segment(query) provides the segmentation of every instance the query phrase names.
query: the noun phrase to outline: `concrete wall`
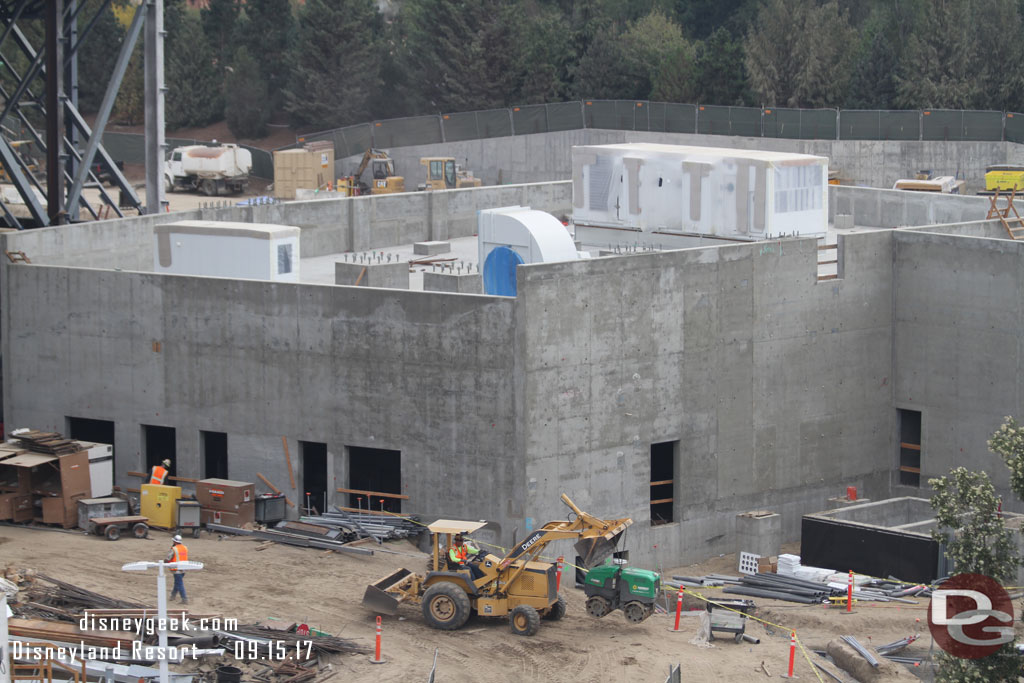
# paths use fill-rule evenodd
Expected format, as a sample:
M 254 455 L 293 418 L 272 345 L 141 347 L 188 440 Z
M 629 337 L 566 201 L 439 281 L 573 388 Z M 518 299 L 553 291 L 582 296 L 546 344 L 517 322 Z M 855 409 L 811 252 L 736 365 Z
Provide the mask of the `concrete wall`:
M 389 153 L 395 160 L 397 174 L 405 176 L 406 187 L 415 187 L 422 179 L 421 156 L 452 156 L 487 185 L 571 179 L 571 147 L 575 145 L 644 142 L 795 152 L 829 157 L 831 168 L 839 170 L 845 183 L 890 189 L 897 179 L 909 177 L 919 169 L 930 169 L 937 175 L 957 175 L 966 180 L 970 193 L 982 187 L 985 166 L 998 163 L 1024 163 L 1024 146 L 1006 142 L 882 141 L 799 140 L 589 129 L 390 148 Z M 336 160 L 336 171 L 339 176 L 353 173 L 362 158 L 358 155 Z
M 989 197 L 972 195 L 948 195 L 908 191 L 844 186 L 829 186 L 829 218 L 832 222 L 837 214 L 852 215 L 856 226 L 890 228 L 983 220 L 987 215 L 991 205 Z M 998 206 L 1005 207 L 1005 201 L 1000 201 Z
M 785 539 L 797 538 L 801 514 L 826 509 L 828 500 L 853 485 L 872 500 L 922 493 L 891 485 L 898 460 L 897 407 L 923 411 L 923 482 L 962 462 L 991 472 L 1010 507 L 1004 466 L 983 445 L 1005 414 L 1019 415 L 1024 273 L 1021 250 L 996 221 L 960 220 L 928 230 L 879 230 L 842 235 L 840 280 L 817 282 L 817 241 L 798 239 L 524 266 L 518 270 L 518 299 L 135 273 L 150 267 L 152 223 L 161 217 L 0 234 L 7 250 L 24 250 L 37 265 L 0 263 L 5 420 L 9 425 L 64 430 L 67 416 L 115 421 L 118 481 L 143 466 L 141 424 L 177 427 L 179 474 L 199 476 L 199 430 L 227 431 L 231 478 L 252 479 L 259 471 L 296 498 L 304 485 L 290 487 L 280 439 L 285 435 L 297 460 L 297 440 L 327 443 L 330 475 L 339 486 L 347 484 L 347 446 L 401 449 L 407 508 L 425 514 L 492 519 L 504 537 L 567 514 L 558 497 L 564 490 L 592 514 L 636 519 L 626 539 L 637 563 L 668 566 L 734 550 L 735 514 L 755 508 L 781 513 Z M 357 231 L 361 241 L 435 238 L 415 207 L 434 201 L 467 218 L 478 201 L 517 203 L 516 193 L 568 202 L 568 183 L 546 185 L 324 201 L 179 213 L 174 218 L 227 218 L 303 225 L 303 254 L 340 250 Z M 650 526 L 650 444 L 677 440 L 674 523 Z M 916 204 L 910 193 L 874 192 L 883 207 Z M 851 206 L 872 201 L 869 190 L 835 188 L 837 200 L 849 191 Z M 349 228 L 392 219 L 393 227 Z M 121 271 L 77 267 L 83 260 Z M 355 224 L 343 212 L 365 212 Z
M 628 535 L 632 557 L 647 565 L 687 562 L 734 550 L 735 513 L 761 508 L 781 513 L 785 539 L 798 538 L 801 514 L 826 508 L 826 500 L 852 484 L 870 498 L 887 497 L 893 465 L 891 391 L 892 295 L 891 232 L 871 232 L 846 236 L 843 250 L 845 280 L 816 282 L 817 241 L 805 239 L 525 266 L 519 269 L 517 322 L 524 356 L 524 438 L 527 484 L 526 509 L 537 515 L 537 522 L 563 514 L 557 498 L 565 490 L 584 509 L 599 515 L 630 514 L 636 521 Z M 676 465 L 675 524 L 650 526 L 650 444 L 679 440 Z
M 1008 509 L 1023 509 L 1009 489 L 1008 471 L 1001 459 L 986 448 L 986 442 L 1007 415 L 1021 416 L 1023 405 L 1020 377 L 1024 353 L 1022 331 L 1024 327 L 1024 245 L 1018 242 L 935 234 L 923 231 L 898 231 L 894 233 L 894 293 L 893 406 L 922 412 L 921 483 L 926 487 L 928 478 L 940 476 L 961 465 L 989 472 Z
M 176 427 L 178 476 L 200 477 L 199 430 L 227 432 L 230 478 L 255 482 L 259 471 L 296 501 L 303 490 L 298 440 L 327 443 L 330 482 L 347 487 L 346 445 L 400 450 L 405 509 L 476 520 L 491 514 L 500 525 L 523 514 L 518 484 L 523 478 L 519 422 L 521 394 L 515 350 L 515 301 L 504 298 L 329 286 L 305 285 L 14 264 L 3 269 L 3 291 L 18 293 L 3 299 L 4 414 L 7 425 L 66 431 L 66 416 L 115 421 L 117 483 L 138 486 L 125 472 L 144 470 L 141 424 Z M 288 437 L 298 488 L 291 488 L 281 438 Z
M 6 249 L 24 251 L 34 264 L 116 268 L 127 270 L 152 270 L 153 249 L 152 230 L 154 225 L 181 220 L 211 220 L 292 225 L 301 227 L 301 256 L 307 257 L 393 246 L 421 241 L 454 238 L 476 234 L 476 211 L 500 206 L 521 205 L 563 216 L 571 211 L 571 182 L 531 184 L 306 201 L 239 207 L 211 208 L 78 224 L 70 228 L 52 227 L 4 234 Z

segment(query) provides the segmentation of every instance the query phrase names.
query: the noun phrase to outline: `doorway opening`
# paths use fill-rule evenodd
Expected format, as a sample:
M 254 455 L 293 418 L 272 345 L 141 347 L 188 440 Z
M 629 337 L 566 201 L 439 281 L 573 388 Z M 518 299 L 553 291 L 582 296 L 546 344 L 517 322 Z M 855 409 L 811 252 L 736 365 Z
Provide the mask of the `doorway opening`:
M 401 451 L 349 446 L 349 488 L 362 491 L 371 492 L 366 494 L 349 494 L 349 506 L 355 508 L 369 508 L 373 510 L 397 513 L 401 512 L 401 498 L 376 495 L 371 494 L 378 493 L 401 495 Z
M 222 432 L 200 431 L 200 453 L 204 478 L 213 478 L 228 479 L 228 463 L 227 434 Z
M 299 452 L 302 465 L 302 477 L 301 506 L 312 514 L 322 513 L 326 511 L 329 494 L 327 484 L 328 480 L 327 471 L 327 447 L 326 443 L 299 441 Z
M 673 521 L 674 501 L 674 485 L 675 481 L 674 470 L 675 452 L 679 441 L 671 441 L 652 444 L 650 448 L 650 470 L 651 474 L 650 489 L 650 517 L 652 526 L 670 523 Z
M 114 442 L 115 428 L 115 423 L 111 421 L 72 417 L 66 417 L 68 439 L 111 445 L 112 459 L 116 457 L 116 450 Z M 112 471 L 116 471 L 116 458 L 112 467 Z
M 898 409 L 900 434 L 899 453 L 899 483 L 902 485 L 920 487 L 921 460 L 922 453 L 921 442 L 921 411 Z
M 161 464 L 164 459 L 168 459 L 172 462 L 169 468 L 166 483 L 173 485 L 169 478 L 177 475 L 176 448 L 176 430 L 172 427 L 141 425 L 143 434 L 142 440 L 144 452 L 145 472 L 147 476 L 151 473 L 153 467 Z

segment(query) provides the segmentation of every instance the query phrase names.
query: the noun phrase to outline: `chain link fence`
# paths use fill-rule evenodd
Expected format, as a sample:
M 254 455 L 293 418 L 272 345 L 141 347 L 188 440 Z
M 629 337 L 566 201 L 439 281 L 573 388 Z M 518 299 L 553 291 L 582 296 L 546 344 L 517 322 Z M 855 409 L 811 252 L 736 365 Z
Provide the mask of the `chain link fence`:
M 574 130 L 585 128 L 790 139 L 966 141 L 1006 141 L 1024 144 L 1024 114 L 1011 112 L 950 110 L 864 110 L 737 107 L 626 100 L 586 100 L 383 120 L 302 135 L 284 149 L 300 147 L 313 141 L 332 141 L 337 159 L 361 154 L 370 147 L 386 148 Z M 113 158 L 128 163 L 144 163 L 144 137 L 136 134 L 106 133 L 102 142 Z M 253 154 L 253 176 L 273 180 L 273 152 L 245 146 Z M 184 145 L 205 143 L 192 139 L 167 138 L 168 149 Z

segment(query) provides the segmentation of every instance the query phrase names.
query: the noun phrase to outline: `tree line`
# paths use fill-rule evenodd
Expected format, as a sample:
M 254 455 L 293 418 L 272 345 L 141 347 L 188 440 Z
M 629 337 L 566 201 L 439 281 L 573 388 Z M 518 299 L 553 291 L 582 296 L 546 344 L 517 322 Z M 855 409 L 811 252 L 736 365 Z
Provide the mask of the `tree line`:
M 1024 0 L 302 0 L 208 0 L 196 9 L 184 0 L 165 0 L 166 117 L 168 129 L 205 125 L 224 119 L 239 138 L 258 138 L 266 134 L 268 121 L 286 122 L 301 130 L 321 130 L 377 119 L 505 107 L 585 98 L 630 99 L 722 105 L 880 109 L 952 108 L 1024 111 L 1022 19 Z M 104 13 L 80 56 L 80 98 L 83 111 L 97 108 L 133 8 L 126 0 L 114 0 L 114 11 Z M 128 124 L 142 121 L 142 54 L 141 39 L 117 100 L 115 119 Z

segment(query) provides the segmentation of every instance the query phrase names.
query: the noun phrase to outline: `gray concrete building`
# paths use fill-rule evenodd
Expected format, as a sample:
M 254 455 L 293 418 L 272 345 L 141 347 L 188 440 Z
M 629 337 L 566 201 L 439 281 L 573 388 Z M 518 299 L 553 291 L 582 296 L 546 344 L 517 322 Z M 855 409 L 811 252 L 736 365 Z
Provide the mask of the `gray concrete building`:
M 820 510 L 852 485 L 874 501 L 897 495 L 926 495 L 927 479 L 960 464 L 990 471 L 1009 504 L 1008 475 L 984 442 L 1005 416 L 1021 413 L 1024 252 L 996 220 L 986 220 L 987 198 L 939 197 L 857 187 L 831 187 L 829 213 L 853 217 L 854 226 L 838 235 L 838 279 L 819 280 L 819 241 L 801 238 L 520 266 L 517 297 L 313 283 L 283 283 L 152 273 L 152 228 L 170 218 L 157 215 L 0 235 L 7 253 L 22 252 L 32 262 L 0 262 L 4 418 L 7 428 L 56 429 L 78 438 L 115 443 L 117 483 L 130 488 L 150 462 L 172 453 L 177 475 L 271 481 L 293 500 L 367 505 L 337 488 L 398 493 L 384 507 L 433 516 L 488 520 L 482 540 L 508 545 L 514 534 L 564 515 L 561 491 L 594 514 L 634 517 L 625 542 L 635 563 L 668 567 L 735 550 L 735 515 L 759 508 L 779 513 L 785 538 L 797 538 L 801 514 Z M 478 209 L 519 204 L 561 215 L 572 213 L 570 181 L 178 212 L 172 220 L 226 220 L 299 226 L 303 258 L 473 235 Z

